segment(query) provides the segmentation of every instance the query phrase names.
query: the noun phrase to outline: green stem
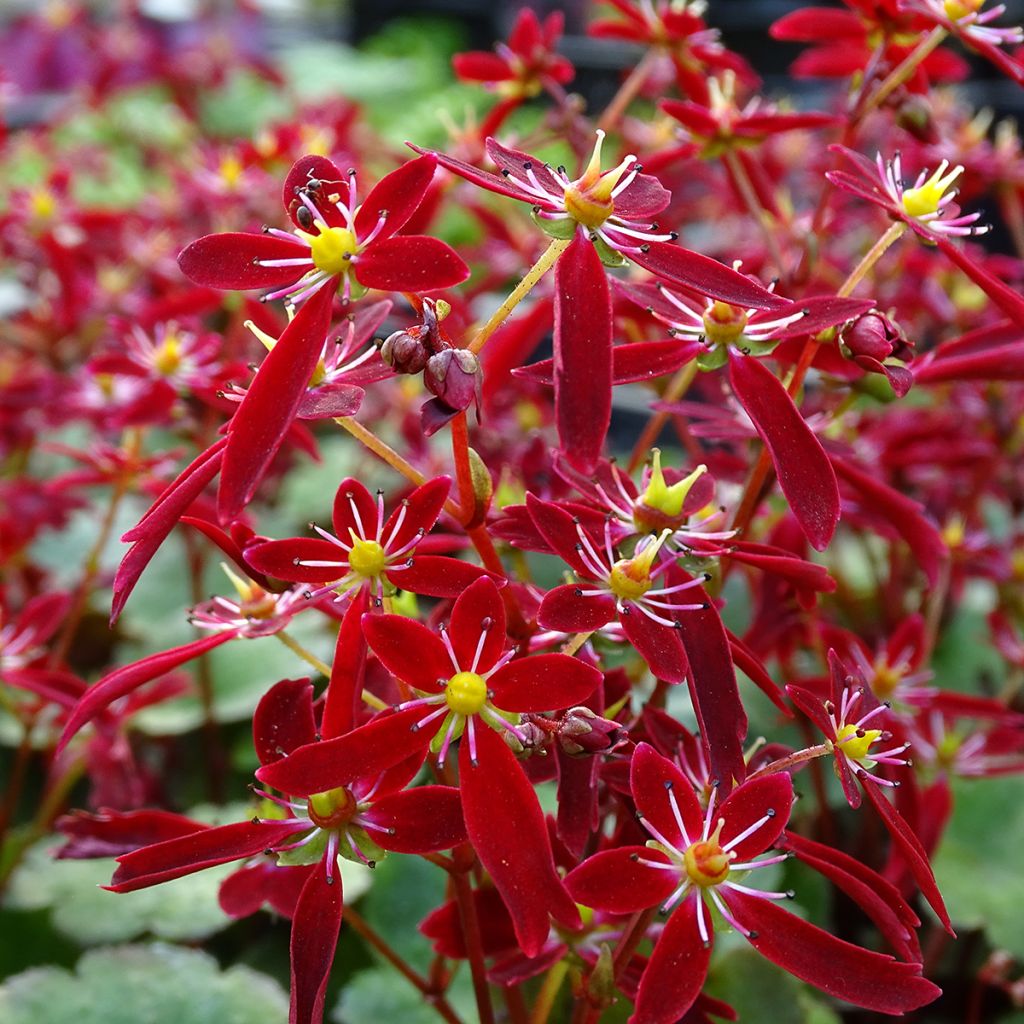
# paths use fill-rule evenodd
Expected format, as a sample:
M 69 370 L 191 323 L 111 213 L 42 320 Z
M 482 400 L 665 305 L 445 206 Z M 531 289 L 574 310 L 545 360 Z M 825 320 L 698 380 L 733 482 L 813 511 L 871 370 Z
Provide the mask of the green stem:
M 652 48 L 647 51 L 620 86 L 616 93 L 603 112 L 597 124 L 599 130 L 610 131 L 615 128 L 630 104 L 639 93 L 659 53 L 657 49 Z
M 528 1024 L 547 1024 L 556 999 L 570 968 L 567 959 L 561 959 L 552 966 L 545 978 L 535 1000 Z
M 299 657 L 329 680 L 331 676 L 331 667 L 282 630 L 274 635 L 281 642 Z M 365 703 L 377 710 L 384 710 L 391 706 L 365 689 L 362 692 L 362 698 Z

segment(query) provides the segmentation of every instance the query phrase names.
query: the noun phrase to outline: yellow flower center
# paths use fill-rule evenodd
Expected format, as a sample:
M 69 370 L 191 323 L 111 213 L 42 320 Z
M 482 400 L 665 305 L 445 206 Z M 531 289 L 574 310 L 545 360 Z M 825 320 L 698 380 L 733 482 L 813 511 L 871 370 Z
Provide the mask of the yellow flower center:
M 173 375 L 179 368 L 182 361 L 180 337 L 174 333 L 168 333 L 159 347 L 154 353 L 153 364 L 156 370 L 162 375 L 168 377 Z
M 729 874 L 732 856 L 721 848 L 720 835 L 725 819 L 719 819 L 716 829 L 708 839 L 693 844 L 684 851 L 684 865 L 688 876 L 695 885 L 706 888 L 721 884 Z
M 874 666 L 874 677 L 872 681 L 872 690 L 879 699 L 884 701 L 890 698 L 897 689 L 902 678 L 902 673 L 890 666 L 883 660 L 879 659 Z
M 450 710 L 458 714 L 469 716 L 479 713 L 486 704 L 487 696 L 487 685 L 483 677 L 476 673 L 463 671 L 458 673 L 450 678 L 445 689 L 445 699 Z
M 313 795 L 308 798 L 308 813 L 311 820 L 322 829 L 337 829 L 346 825 L 356 813 L 358 805 L 352 792 L 342 786 Z
M 673 531 L 667 527 L 657 539 L 649 543 L 631 559 L 621 559 L 615 563 L 609 574 L 608 585 L 617 598 L 621 600 L 638 600 L 654 586 L 650 571 L 658 552 Z
M 29 200 L 31 215 L 35 221 L 48 221 L 57 213 L 57 201 L 52 192 L 44 188 L 31 191 Z
M 238 184 L 241 178 L 244 168 L 241 162 L 236 155 L 231 154 L 224 157 L 220 162 L 218 172 L 221 181 L 230 189 L 234 189 Z
M 600 227 L 614 212 L 613 190 L 636 160 L 635 156 L 627 156 L 617 167 L 605 172 L 601 172 L 601 152 L 605 133 L 599 129 L 594 149 L 584 173 L 564 190 L 565 209 L 576 222 L 592 230 Z
M 917 218 L 938 212 L 940 202 L 950 186 L 963 172 L 963 166 L 958 166 L 945 173 L 949 161 L 943 161 L 936 170 L 921 186 L 904 190 L 902 197 L 902 204 L 906 213 L 913 217 Z
M 980 10 L 984 3 L 984 0 L 944 0 L 943 7 L 947 16 L 953 21 L 956 21 Z
M 376 578 L 382 574 L 387 564 L 387 556 L 381 544 L 374 540 L 367 540 L 358 538 L 353 534 L 353 546 L 348 557 L 349 566 L 353 572 L 366 578 Z
M 346 228 L 334 227 L 323 227 L 318 235 L 310 237 L 309 242 L 313 261 L 317 269 L 331 275 L 341 274 L 347 272 L 352 256 L 357 254 L 359 247 L 355 234 Z
M 716 301 L 702 316 L 705 335 L 710 342 L 717 345 L 727 345 L 735 343 L 742 335 L 747 325 L 748 319 L 747 314 L 743 309 L 721 301 Z
M 850 760 L 861 761 L 867 757 L 870 746 L 882 735 L 881 730 L 864 730 L 853 724 L 847 724 L 838 730 L 835 744 Z

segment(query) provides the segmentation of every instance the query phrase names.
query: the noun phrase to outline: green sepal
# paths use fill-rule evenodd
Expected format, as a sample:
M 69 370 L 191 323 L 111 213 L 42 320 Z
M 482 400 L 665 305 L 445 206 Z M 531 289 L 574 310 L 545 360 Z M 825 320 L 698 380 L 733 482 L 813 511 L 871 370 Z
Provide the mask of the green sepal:
M 387 851 L 376 844 L 364 829 L 357 827 L 349 827 L 348 836 L 363 856 L 359 857 L 351 847 L 350 843 L 343 841 L 339 843 L 338 854 L 344 859 L 365 865 L 368 863 L 373 865 L 383 860 L 387 855 Z
M 728 361 L 728 351 L 727 347 L 719 346 L 715 346 L 711 348 L 703 350 L 697 357 L 697 365 L 700 370 L 705 371 L 711 371 L 719 369 L 726 365 Z
M 430 752 L 436 755 L 439 754 L 454 716 L 456 720 L 454 729 L 451 736 L 451 742 L 461 737 L 464 731 L 466 722 L 466 716 L 450 711 L 444 718 L 441 726 L 436 732 L 429 745 Z
M 322 860 L 326 849 L 329 836 L 328 831 L 321 829 L 317 829 L 317 833 L 309 842 L 290 850 L 277 852 L 277 861 L 279 866 L 303 866 L 317 863 Z
M 595 234 L 591 236 L 591 240 L 600 259 L 603 265 L 610 268 L 619 268 L 627 265 L 627 260 L 618 252 L 610 248 L 599 235 Z
M 781 341 L 777 340 L 755 341 L 746 336 L 742 336 L 735 344 L 735 347 L 745 354 L 755 357 L 765 356 L 771 354 Z
M 531 211 L 531 218 L 539 229 L 551 238 L 563 240 L 571 240 L 578 226 L 576 221 L 570 218 L 562 220 L 552 220 L 539 217 L 536 208 Z

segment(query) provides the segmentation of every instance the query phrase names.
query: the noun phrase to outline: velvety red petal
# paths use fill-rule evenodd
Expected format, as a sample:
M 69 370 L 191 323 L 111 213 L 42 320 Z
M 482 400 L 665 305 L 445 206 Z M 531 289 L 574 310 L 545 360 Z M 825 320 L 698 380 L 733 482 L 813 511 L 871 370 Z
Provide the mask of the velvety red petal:
M 700 936 L 697 919 L 697 902 L 702 896 L 691 891 L 670 917 L 656 943 L 640 982 L 634 1011 L 628 1024 L 675 1024 L 695 1002 L 705 982 L 711 954 L 711 942 L 705 945 Z
M 387 713 L 367 724 L 342 736 L 301 747 L 283 759 L 259 769 L 256 773 L 261 782 L 291 796 L 303 797 L 341 786 L 349 786 L 359 778 L 373 778 L 428 745 L 431 736 L 415 728 L 424 714 L 422 708 L 412 708 L 393 714 Z
M 307 270 L 314 269 L 309 248 L 296 239 L 294 243 L 271 235 L 233 232 L 206 235 L 187 246 L 178 257 L 178 265 L 186 277 L 199 284 L 209 287 L 228 290 L 244 290 L 275 287 L 299 280 Z M 310 264 L 307 269 L 301 266 L 265 267 L 257 265 L 256 260 L 274 260 L 309 258 Z
M 649 862 L 669 863 L 668 857 L 659 851 L 642 846 L 626 846 L 598 853 L 590 857 L 568 874 L 565 880 L 566 889 L 576 902 L 591 908 L 617 914 L 631 914 L 660 904 L 670 896 L 680 882 L 679 874 L 649 866 Z
M 343 915 L 343 891 L 341 874 L 335 864 L 330 883 L 324 869 L 312 871 L 301 892 L 294 912 L 290 944 L 291 974 L 289 1024 L 318 1024 L 322 1021 L 324 1000 Z
M 718 815 L 726 820 L 720 837 L 724 846 L 767 814 L 774 815 L 746 838 L 730 848 L 736 853 L 736 860 L 742 863 L 762 853 L 777 842 L 788 822 L 793 802 L 792 780 L 788 773 L 782 772 L 758 777 L 737 787 L 720 806 Z
M 476 671 L 482 674 L 492 667 L 504 651 L 507 643 L 505 608 L 500 594 L 494 583 L 488 577 L 481 577 L 460 595 L 453 606 L 448 626 L 449 637 L 459 665 L 463 670 Z M 480 642 L 482 634 L 486 634 L 481 647 Z
M 689 663 L 688 679 L 692 701 L 704 741 L 708 749 L 713 773 L 727 792 L 734 779 L 740 782 L 745 776 L 746 767 L 742 747 L 747 731 L 747 720 L 737 685 L 730 645 L 717 609 L 708 600 L 706 608 L 680 613 L 678 635 Z M 695 601 L 707 596 L 702 588 L 696 588 L 691 592 Z
M 295 216 L 299 189 L 306 187 L 312 178 L 333 186 L 325 190 L 328 194 L 338 191 L 347 196 L 348 177 L 334 162 L 323 156 L 315 154 L 308 154 L 296 161 L 290 169 L 282 186 L 282 203 L 296 227 L 303 228 Z M 344 226 L 340 214 L 333 216 L 337 209 L 331 203 L 317 203 L 330 226 Z
M 249 501 L 285 437 L 305 393 L 310 377 L 318 362 L 329 326 L 333 289 L 324 286 L 302 305 L 264 360 L 229 425 L 218 491 L 218 513 L 222 522 L 228 522 L 238 517 Z
M 79 730 L 114 701 L 126 696 L 143 685 L 235 637 L 234 630 L 208 635 L 170 650 L 153 655 L 116 670 L 90 686 L 68 719 L 54 754 L 59 754 Z
M 840 501 L 835 472 L 821 444 L 807 425 L 782 383 L 756 358 L 733 354 L 730 359 L 730 380 L 734 393 L 751 419 L 769 451 L 781 488 L 810 543 L 819 551 L 828 546 L 840 517 Z
M 821 7 L 808 7 L 788 13 L 773 23 L 770 29 L 772 39 L 800 42 L 830 41 L 837 38 L 863 39 L 865 32 L 863 24 L 852 11 L 843 11 Z
M 494 730 L 478 724 L 475 729 L 476 763 L 471 758 L 469 736 L 462 736 L 459 753 L 460 784 L 467 832 L 484 868 L 488 871 L 510 912 L 522 952 L 529 957 L 536 956 L 545 944 L 550 930 L 549 915 L 570 928 L 580 927 L 579 914 L 556 871 L 545 819 L 533 787 L 509 747 Z
M 297 418 L 305 420 L 313 420 L 352 416 L 358 412 L 365 394 L 364 388 L 345 383 L 336 382 L 321 384 L 304 392 L 300 400 L 296 414 Z
M 493 82 L 505 81 L 514 77 L 507 63 L 495 54 L 477 51 L 472 51 L 452 55 L 452 66 L 456 77 L 464 81 Z
M 446 476 L 440 476 L 425 483 L 412 492 L 402 503 L 405 510 L 404 516 L 401 508 L 395 510 L 388 519 L 383 531 L 383 541 L 389 551 L 399 550 L 407 544 L 421 531 L 428 533 L 435 525 L 450 491 L 451 479 Z
M 662 625 L 652 619 L 634 602 L 625 602 L 619 614 L 619 620 L 628 639 L 644 659 L 655 676 L 671 684 L 681 683 L 687 678 L 688 658 L 678 629 Z
M 387 850 L 417 854 L 452 848 L 467 839 L 458 788 L 429 785 L 389 795 L 375 801 L 369 810 L 360 814 L 360 821 L 371 822 L 374 827 L 368 830 L 374 841 Z
M 456 598 L 480 578 L 486 576 L 494 583 L 503 584 L 504 580 L 481 568 L 456 558 L 431 555 L 416 555 L 402 564 L 389 567 L 386 573 L 388 580 L 400 589 L 425 596 L 443 598 Z
M 389 291 L 425 292 L 454 287 L 467 279 L 470 273 L 468 266 L 446 243 L 430 236 L 406 235 L 375 241 L 355 259 L 353 274 L 363 286 Z
M 908 824 L 885 796 L 881 787 L 863 772 L 857 772 L 857 776 L 869 801 L 878 814 L 904 859 L 921 892 L 948 933 L 955 936 L 947 911 L 928 860 L 928 854 Z
M 330 739 L 344 734 L 353 728 L 361 701 L 367 653 L 367 642 L 362 626 L 362 617 L 368 610 L 369 597 L 368 588 L 363 587 L 353 596 L 342 620 L 332 663 L 329 684 L 325 694 L 320 734 L 323 739 Z
M 74 811 L 58 819 L 54 827 L 67 841 L 56 853 L 57 859 L 90 859 L 100 857 L 114 857 L 132 852 L 144 846 L 152 845 L 210 828 L 183 815 L 160 810 L 120 811 L 105 809 L 94 815 L 79 811 Z
M 253 732 L 254 746 L 260 763 L 265 765 L 275 762 L 299 747 L 314 742 L 316 738 L 316 725 L 313 709 L 313 687 L 308 679 L 281 680 L 263 695 L 256 708 L 253 720 Z
M 526 506 L 531 520 L 551 549 L 555 552 L 579 575 L 588 578 L 592 575 L 580 557 L 576 549 L 580 542 L 574 519 L 570 513 L 550 502 L 542 501 L 529 492 L 526 497 Z
M 667 341 L 639 342 L 615 346 L 612 350 L 612 386 L 652 380 L 678 369 L 690 362 L 703 351 L 703 346 L 695 340 L 671 340 Z M 554 385 L 554 359 L 547 359 L 513 370 L 513 376 L 541 384 Z
M 758 952 L 790 973 L 835 997 L 865 1008 L 891 1014 L 898 1014 L 916 1009 L 934 1000 L 941 992 L 940 988 L 920 976 L 920 965 L 901 962 L 882 954 L 872 952 L 839 939 L 783 909 L 770 899 L 746 895 L 724 887 L 722 894 L 736 919 L 744 928 L 753 933 L 748 939 Z
M 599 826 L 598 785 L 602 758 L 590 756 L 575 757 L 566 753 L 559 745 L 554 750 L 558 771 L 556 832 L 558 838 L 574 857 L 582 858 L 587 842 Z
M 601 455 L 611 416 L 612 358 L 612 311 L 610 290 L 605 269 L 593 244 L 578 233 L 555 265 L 554 346 L 554 383 L 556 419 L 561 447 L 567 458 L 583 472 L 592 469 Z
M 671 200 L 671 194 L 654 175 L 638 174 L 631 183 L 614 201 L 614 211 L 617 216 L 632 220 L 646 221 L 655 217 L 667 208 Z
M 601 672 L 573 657 L 556 653 L 535 655 L 511 661 L 491 677 L 489 685 L 493 692 L 495 705 L 504 710 L 516 712 L 548 712 L 580 704 L 587 700 L 604 679 Z
M 426 154 L 409 161 L 380 179 L 367 195 L 355 217 L 355 231 L 358 238 L 363 238 L 375 228 L 382 213 L 386 213 L 385 224 L 377 239 L 391 237 L 403 227 L 421 203 L 432 180 L 437 164 L 436 156 Z
M 493 138 L 487 138 L 485 146 L 487 155 L 500 170 L 522 180 L 528 167 L 533 170 L 534 174 L 545 190 L 560 196 L 564 193 L 564 186 L 549 167 L 542 161 L 527 153 L 503 145 Z
M 581 597 L 582 586 L 571 584 L 556 588 L 545 595 L 537 612 L 537 621 L 543 628 L 568 633 L 592 631 L 598 629 L 616 617 L 615 601 L 611 596 Z
M 414 688 L 429 692 L 439 692 L 456 670 L 440 637 L 422 623 L 404 616 L 387 614 L 365 616 L 361 622 L 368 644 L 388 671 Z
M 696 841 L 702 833 L 703 814 L 692 784 L 686 778 L 676 764 L 661 755 L 649 744 L 641 742 L 634 752 L 630 767 L 630 787 L 639 813 L 666 839 L 676 847 L 685 847 Z M 671 791 L 687 834 L 682 835 L 668 795 Z
M 348 546 L 353 543 L 352 534 L 357 538 L 372 539 L 377 538 L 378 528 L 378 501 L 361 482 L 349 476 L 340 483 L 335 495 L 332 514 L 332 524 L 335 536 Z
M 298 565 L 298 561 L 318 561 L 347 562 L 347 552 L 331 542 L 317 538 L 291 538 L 283 540 L 254 544 L 247 548 L 244 555 L 247 564 L 259 572 L 278 579 L 315 584 L 332 582 L 343 577 L 348 571 L 345 565 L 326 566 L 314 566 Z
M 464 161 L 437 152 L 435 155 L 440 165 L 455 174 L 489 191 L 514 199 L 531 203 L 535 202 L 534 198 L 515 186 L 507 182 L 504 177 L 478 168 Z M 425 152 L 413 145 L 412 149 L 418 152 Z
M 215 828 L 203 829 L 125 854 L 120 857 L 110 886 L 104 887 L 116 892 L 129 892 L 173 879 L 216 865 L 257 855 L 269 848 L 281 843 L 298 831 L 294 819 L 288 822 L 239 822 Z
M 717 299 L 749 309 L 770 309 L 786 305 L 788 301 L 780 298 L 747 277 L 711 258 L 671 243 L 663 242 L 650 242 L 644 247 L 644 251 L 629 254 L 631 259 L 665 282 L 678 285 L 710 298 Z

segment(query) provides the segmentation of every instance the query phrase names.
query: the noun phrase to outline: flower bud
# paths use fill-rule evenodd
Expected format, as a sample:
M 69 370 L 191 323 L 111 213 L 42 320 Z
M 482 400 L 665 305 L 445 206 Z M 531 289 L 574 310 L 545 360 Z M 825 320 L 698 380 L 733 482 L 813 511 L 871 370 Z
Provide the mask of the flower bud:
M 860 316 L 841 330 L 841 341 L 850 351 L 852 358 L 856 361 L 858 357 L 866 357 L 880 362 L 893 354 L 895 349 L 901 340 L 901 333 L 898 327 L 887 317 L 876 311 L 871 311 Z
M 464 410 L 474 403 L 479 404 L 482 381 L 482 371 L 477 357 L 469 350 L 448 348 L 430 357 L 426 364 L 423 383 L 447 408 L 458 411 Z
M 381 346 L 380 352 L 382 360 L 398 372 L 404 374 L 415 374 L 421 372 L 426 365 L 430 354 L 427 348 L 418 337 L 408 331 L 401 330 L 393 333 L 386 338 Z
M 558 724 L 556 736 L 563 751 L 571 756 L 583 756 L 609 750 L 619 742 L 623 734 L 623 729 L 619 724 L 604 718 L 585 706 L 578 706 L 568 710 Z

